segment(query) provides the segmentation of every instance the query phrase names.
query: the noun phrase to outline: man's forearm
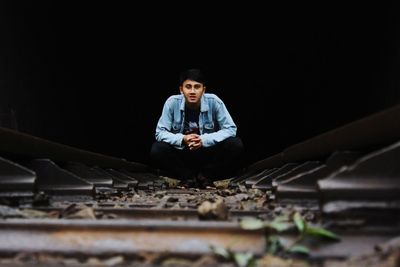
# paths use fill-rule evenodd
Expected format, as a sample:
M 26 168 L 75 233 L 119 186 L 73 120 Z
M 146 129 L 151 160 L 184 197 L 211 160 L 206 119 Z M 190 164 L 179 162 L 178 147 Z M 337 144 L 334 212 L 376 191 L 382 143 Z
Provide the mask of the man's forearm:
M 184 135 L 180 133 L 175 134 L 167 131 L 161 131 L 156 133 L 156 140 L 160 142 L 165 142 L 170 144 L 176 147 L 177 148 L 181 149 L 184 147 L 183 140 Z
M 203 147 L 209 147 L 214 145 L 230 137 L 235 137 L 236 135 L 236 128 L 228 128 L 226 129 L 222 129 L 216 132 L 207 134 L 204 134 L 200 136 L 202 140 L 202 143 Z

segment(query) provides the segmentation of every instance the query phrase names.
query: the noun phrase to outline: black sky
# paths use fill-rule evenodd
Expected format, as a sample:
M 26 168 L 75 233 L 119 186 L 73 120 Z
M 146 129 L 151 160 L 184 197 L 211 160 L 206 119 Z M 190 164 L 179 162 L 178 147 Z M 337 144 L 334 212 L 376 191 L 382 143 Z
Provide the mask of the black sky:
M 223 99 L 238 127 L 238 135 L 242 137 L 247 149 L 247 161 L 252 162 L 276 153 L 293 144 L 362 117 L 399 103 L 399 65 L 400 61 L 399 22 L 395 6 L 389 2 L 371 5 L 342 3 L 316 3 L 233 4 L 219 5 L 202 3 L 192 4 L 181 2 L 179 8 L 168 3 L 147 2 L 147 4 L 90 3 L 20 2 L 10 1 L 1 7 L 0 104 L 3 109 L 16 109 L 19 130 L 58 142 L 101 153 L 144 163 L 148 163 L 148 151 L 154 139 L 154 130 L 164 102 L 169 95 L 177 93 L 179 72 L 190 67 L 201 67 L 210 79 L 209 90 Z

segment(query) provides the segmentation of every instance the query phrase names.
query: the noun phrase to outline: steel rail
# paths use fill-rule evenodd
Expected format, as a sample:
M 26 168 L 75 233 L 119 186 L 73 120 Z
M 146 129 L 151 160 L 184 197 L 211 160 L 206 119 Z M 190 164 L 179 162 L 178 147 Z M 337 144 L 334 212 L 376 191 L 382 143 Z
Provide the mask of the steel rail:
M 135 172 L 148 171 L 152 169 L 146 165 L 139 163 L 126 161 L 126 160 L 80 149 L 54 142 L 34 136 L 9 129 L 0 127 L 0 151 L 4 153 L 18 157 L 37 158 L 48 158 L 54 161 L 60 161 L 64 162 L 73 161 L 92 166 L 98 166 L 106 168 L 126 169 L 126 170 Z
M 23 252 L 62 253 L 68 254 L 75 253 L 93 254 L 112 253 L 128 253 L 151 252 L 159 253 L 163 252 L 193 254 L 207 254 L 212 253 L 211 246 L 228 248 L 234 251 L 251 252 L 258 256 L 265 252 L 265 236 L 262 230 L 249 231 L 241 229 L 239 223 L 229 222 L 144 220 L 76 220 L 54 219 L 9 219 L 0 221 L 0 253 L 7 253 Z

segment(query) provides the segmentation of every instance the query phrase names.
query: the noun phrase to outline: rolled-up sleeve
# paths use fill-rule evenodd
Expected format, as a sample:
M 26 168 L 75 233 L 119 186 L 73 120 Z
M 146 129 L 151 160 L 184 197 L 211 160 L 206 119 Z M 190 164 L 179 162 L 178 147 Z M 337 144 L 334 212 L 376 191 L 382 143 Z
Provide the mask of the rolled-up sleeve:
M 156 140 L 168 143 L 179 149 L 183 149 L 184 147 L 182 143 L 182 142 L 184 135 L 181 133 L 171 133 L 173 117 L 172 99 L 168 99 L 165 103 L 162 112 L 162 114 L 157 124 L 155 136 Z
M 219 102 L 216 108 L 216 112 L 215 116 L 220 128 L 217 132 L 211 133 L 205 133 L 201 136 L 203 147 L 209 147 L 214 145 L 230 137 L 236 137 L 237 128 L 232 118 L 223 102 Z

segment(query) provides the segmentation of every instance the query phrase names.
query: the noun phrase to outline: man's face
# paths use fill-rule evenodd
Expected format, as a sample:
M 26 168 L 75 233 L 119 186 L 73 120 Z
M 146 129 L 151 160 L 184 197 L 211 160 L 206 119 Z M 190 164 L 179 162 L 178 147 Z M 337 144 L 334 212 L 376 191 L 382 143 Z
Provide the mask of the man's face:
M 180 88 L 180 90 L 183 94 L 185 98 L 187 104 L 194 106 L 196 106 L 200 104 L 200 102 L 201 98 L 205 91 L 205 85 L 204 87 L 202 83 L 199 83 L 195 81 L 189 80 L 185 80 Z

